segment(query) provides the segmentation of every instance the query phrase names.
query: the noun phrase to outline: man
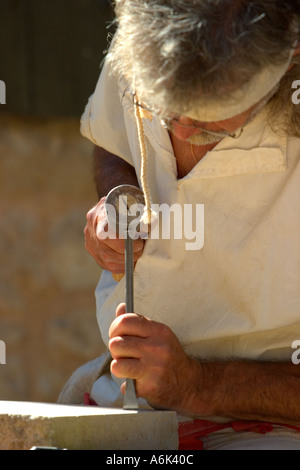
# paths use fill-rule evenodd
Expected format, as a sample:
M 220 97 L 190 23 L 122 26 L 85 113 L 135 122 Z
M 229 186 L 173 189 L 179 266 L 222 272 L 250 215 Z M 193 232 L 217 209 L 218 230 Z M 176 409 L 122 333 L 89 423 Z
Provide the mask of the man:
M 100 201 L 87 215 L 86 248 L 104 270 L 96 291 L 98 324 L 109 352 L 100 377 L 93 384 L 91 396 L 99 405 L 120 404 L 119 385 L 124 394 L 124 377 L 135 379 L 137 395 L 154 408 L 174 409 L 185 419 L 198 418 L 197 423 L 218 422 L 241 423 L 245 433 L 227 432 L 220 441 L 218 432 L 206 433 L 205 448 L 246 448 L 257 443 L 250 429 L 254 421 L 272 423 L 270 436 L 260 439 L 259 448 L 300 448 L 300 434 L 296 428 L 300 423 L 300 366 L 292 361 L 293 345 L 300 337 L 300 185 L 300 111 L 292 102 L 292 85 L 300 76 L 298 40 L 300 1 L 190 0 L 120 0 L 115 3 L 118 28 L 96 89 L 82 117 L 82 133 L 95 143 L 95 175 Z M 104 209 L 105 197 L 114 186 L 130 183 L 147 189 L 154 204 L 203 204 L 205 209 L 204 246 L 197 250 L 187 250 L 185 238 L 135 240 L 135 312 L 124 314 L 124 279 L 117 284 L 111 274 L 124 273 L 124 241 L 104 238 L 107 221 Z M 147 157 L 147 175 L 139 175 Z M 204 445 L 199 436 L 195 433 L 199 448 Z

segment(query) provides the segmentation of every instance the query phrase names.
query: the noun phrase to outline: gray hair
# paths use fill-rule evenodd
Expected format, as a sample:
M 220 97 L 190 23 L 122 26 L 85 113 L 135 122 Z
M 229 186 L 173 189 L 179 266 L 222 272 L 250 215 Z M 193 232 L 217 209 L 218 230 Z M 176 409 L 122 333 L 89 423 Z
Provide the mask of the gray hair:
M 201 96 L 224 98 L 224 95 L 239 88 L 267 64 L 279 64 L 286 59 L 287 54 L 299 36 L 300 0 L 115 0 L 115 11 L 118 28 L 112 46 L 110 55 L 114 69 L 125 76 L 130 85 L 135 87 L 139 97 L 145 103 L 166 113 L 174 111 L 184 114 Z M 300 78 L 300 65 L 298 61 L 292 74 L 298 73 Z M 291 103 L 291 81 L 288 85 Z M 281 86 L 278 95 L 282 96 L 283 91 Z M 285 86 L 289 71 L 284 80 Z M 297 112 L 290 107 L 290 112 Z M 277 94 L 272 101 L 277 100 Z M 274 104 L 273 110 L 278 110 Z M 132 84 L 135 76 L 136 83 Z M 298 114 L 297 126 L 300 119 Z

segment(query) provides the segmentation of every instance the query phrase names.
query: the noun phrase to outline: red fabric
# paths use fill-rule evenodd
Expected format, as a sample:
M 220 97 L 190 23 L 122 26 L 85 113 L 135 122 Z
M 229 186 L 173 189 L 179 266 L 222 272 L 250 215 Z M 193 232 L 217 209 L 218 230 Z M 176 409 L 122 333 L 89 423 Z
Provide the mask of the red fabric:
M 252 421 L 234 421 L 227 423 L 217 423 L 206 420 L 197 419 L 193 421 L 179 423 L 179 450 L 203 450 L 203 442 L 201 438 L 205 437 L 214 432 L 219 430 L 231 428 L 236 432 L 245 432 L 249 431 L 263 434 L 273 431 L 274 425 L 268 422 Z M 296 426 L 278 424 L 281 426 L 300 432 L 300 427 Z
M 84 405 L 93 406 L 98 406 L 98 404 L 92 399 L 90 397 L 89 393 L 85 393 L 84 396 Z
M 179 423 L 179 450 L 203 450 L 203 443 L 201 438 L 206 436 L 216 431 L 224 429 L 230 427 L 230 423 L 221 424 L 212 422 L 207 420 L 202 420 L 198 419 L 193 421 Z

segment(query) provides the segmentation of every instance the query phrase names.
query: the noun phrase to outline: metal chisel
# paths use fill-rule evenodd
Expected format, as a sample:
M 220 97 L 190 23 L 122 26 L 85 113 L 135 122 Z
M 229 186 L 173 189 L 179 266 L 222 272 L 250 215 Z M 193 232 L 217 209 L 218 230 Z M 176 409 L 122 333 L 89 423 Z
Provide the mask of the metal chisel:
M 129 214 L 130 212 L 130 207 L 135 204 L 140 204 L 144 205 L 144 199 L 142 191 L 137 187 L 129 185 L 121 185 L 111 190 L 107 197 L 105 204 L 106 204 L 109 223 L 113 222 L 119 234 L 125 236 L 125 296 L 126 312 L 130 313 L 134 311 L 134 296 L 133 275 L 134 269 L 133 246 L 133 242 L 132 235 L 129 231 L 129 226 L 132 219 Z M 135 387 L 135 380 L 126 377 L 126 389 L 124 399 L 123 408 L 129 410 L 138 410 L 138 404 Z M 109 204 L 114 208 L 113 214 L 116 218 L 110 221 L 109 212 Z

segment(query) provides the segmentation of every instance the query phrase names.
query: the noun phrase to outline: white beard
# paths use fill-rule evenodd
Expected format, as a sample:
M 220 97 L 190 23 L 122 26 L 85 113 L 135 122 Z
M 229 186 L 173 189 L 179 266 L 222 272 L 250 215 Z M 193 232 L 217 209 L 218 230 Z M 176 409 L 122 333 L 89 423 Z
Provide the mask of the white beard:
M 201 132 L 193 135 L 187 139 L 188 142 L 193 145 L 199 146 L 211 144 L 220 142 L 221 141 L 223 137 L 217 137 L 216 135 L 212 135 L 207 133 L 204 131 Z

